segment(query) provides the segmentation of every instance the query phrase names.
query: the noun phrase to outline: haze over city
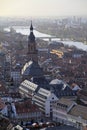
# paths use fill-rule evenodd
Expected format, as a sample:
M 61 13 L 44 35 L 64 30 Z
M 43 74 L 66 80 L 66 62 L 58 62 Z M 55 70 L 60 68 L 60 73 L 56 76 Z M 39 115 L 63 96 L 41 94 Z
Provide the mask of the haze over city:
M 86 9 L 87 4 L 87 0 L 6 0 L 8 1 L 4 0 L 0 0 L 0 16 L 16 16 L 20 17 L 18 16 L 25 17 L 23 16 L 27 17 L 25 16 L 29 17 L 28 16 L 32 17 L 47 16 L 69 16 L 73 15 L 80 16 L 87 16 L 87 7 Z

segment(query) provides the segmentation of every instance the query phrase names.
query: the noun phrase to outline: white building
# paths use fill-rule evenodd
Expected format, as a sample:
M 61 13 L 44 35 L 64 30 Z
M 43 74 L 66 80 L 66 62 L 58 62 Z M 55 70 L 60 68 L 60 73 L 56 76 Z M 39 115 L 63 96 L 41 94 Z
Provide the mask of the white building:
M 31 82 L 27 80 L 26 80 L 24 81 L 23 81 L 19 87 L 19 92 L 22 96 L 23 97 L 27 97 L 31 99 L 35 104 L 39 106 L 40 110 L 42 110 L 44 114 L 48 117 L 49 117 L 52 112 L 52 103 L 56 101 L 57 100 L 59 99 L 54 95 L 54 94 L 47 90 L 39 87 L 38 85 Z
M 77 105 L 73 107 L 69 112 L 67 118 L 68 116 L 68 121 L 73 123 L 73 125 L 74 123 L 76 127 L 82 129 L 82 127 L 83 127 L 87 126 L 87 107 L 79 105 Z
M 33 101 L 35 102 L 35 105 L 36 103 L 45 114 L 46 117 L 50 117 L 52 113 L 52 105 L 55 101 L 59 100 L 58 99 L 54 94 L 47 90 L 42 88 L 40 88 L 37 93 L 35 93 L 33 97 Z
M 19 92 L 23 98 L 24 97 L 32 98 L 33 94 L 34 94 L 38 87 L 39 86 L 27 80 L 25 80 L 20 84 L 19 88 Z
M 69 124 L 68 120 L 67 119 L 67 114 L 75 104 L 75 102 L 68 99 L 62 98 L 60 100 L 55 103 L 54 102 L 53 109 L 53 121 L 60 122 L 60 123 Z
M 69 100 L 71 99 L 66 99 L 62 98 L 60 100 L 55 103 L 54 102 L 53 109 L 53 121 L 59 122 L 64 124 L 69 125 L 76 127 L 80 129 L 82 129 L 82 128 L 87 126 L 87 107 L 79 105 L 78 105 L 73 101 Z
M 20 126 L 18 125 L 14 127 L 13 126 L 12 130 L 16 130 L 14 129 L 18 130 L 22 130 L 24 129 Z

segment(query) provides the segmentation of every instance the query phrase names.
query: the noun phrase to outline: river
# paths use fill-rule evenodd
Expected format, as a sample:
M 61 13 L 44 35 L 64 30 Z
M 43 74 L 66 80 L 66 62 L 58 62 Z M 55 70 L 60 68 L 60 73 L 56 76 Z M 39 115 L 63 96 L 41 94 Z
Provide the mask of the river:
M 53 38 L 52 41 L 58 41 L 62 42 L 62 43 L 70 46 L 74 46 L 85 51 L 87 51 L 87 45 L 86 45 L 81 42 L 76 42 L 68 40 L 66 41 L 67 40 L 63 41 L 60 41 L 59 37 L 57 40 L 57 38 Z M 29 35 L 30 31 L 29 26 L 24 27 L 26 26 L 14 26 L 12 27 L 15 31 L 16 30 L 17 33 L 20 33 L 24 35 Z M 45 34 L 38 31 L 34 29 L 34 33 L 35 37 L 39 38 L 37 37 L 44 37 L 42 38 L 46 37 L 50 38 L 51 36 L 52 35 Z M 6 28 L 4 30 L 9 32 L 10 31 L 10 27 Z
M 29 26 L 23 27 L 25 26 L 14 26 L 12 27 L 15 31 L 16 30 L 17 33 L 20 33 L 24 35 L 29 35 L 30 31 Z M 51 35 L 46 34 L 39 32 L 38 31 L 34 29 L 34 33 L 35 37 L 38 37 L 36 38 L 41 37 L 51 37 Z M 3 30 L 10 32 L 10 27 L 6 28 Z

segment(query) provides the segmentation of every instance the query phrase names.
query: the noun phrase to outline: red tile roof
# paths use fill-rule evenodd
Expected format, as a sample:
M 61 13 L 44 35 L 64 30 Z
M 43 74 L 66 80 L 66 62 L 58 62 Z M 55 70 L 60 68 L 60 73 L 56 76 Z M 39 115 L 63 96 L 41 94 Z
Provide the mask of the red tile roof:
M 25 113 L 39 112 L 40 112 L 39 108 L 34 104 L 32 104 L 30 100 L 26 100 L 28 101 L 16 102 L 15 104 L 16 110 L 18 114 Z

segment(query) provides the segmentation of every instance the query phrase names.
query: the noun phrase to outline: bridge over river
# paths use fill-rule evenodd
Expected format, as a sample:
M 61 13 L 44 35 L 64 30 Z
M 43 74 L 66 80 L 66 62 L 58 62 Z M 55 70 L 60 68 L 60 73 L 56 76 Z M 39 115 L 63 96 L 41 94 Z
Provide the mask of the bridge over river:
M 38 37 L 35 38 L 39 39 L 42 39 L 50 42 L 53 41 L 63 41 L 63 39 L 55 36 L 48 36 L 40 37 L 42 36 Z M 65 40 L 65 39 L 64 38 L 64 40 Z

